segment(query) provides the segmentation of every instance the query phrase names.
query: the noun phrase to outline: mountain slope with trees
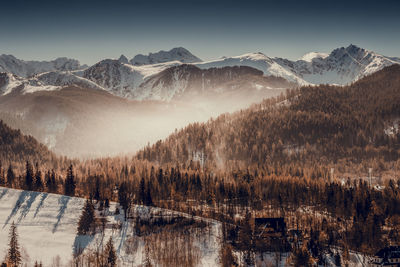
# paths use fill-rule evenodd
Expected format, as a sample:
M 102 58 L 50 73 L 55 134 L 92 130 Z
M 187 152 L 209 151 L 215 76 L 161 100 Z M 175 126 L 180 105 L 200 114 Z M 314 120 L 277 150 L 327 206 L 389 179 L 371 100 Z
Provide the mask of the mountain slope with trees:
M 47 149 L 47 147 L 40 143 L 35 139 L 31 136 L 27 136 L 22 134 L 20 130 L 14 130 L 9 127 L 1 120 L 0 123 L 0 162 L 22 162 L 28 160 L 36 162 L 45 162 L 50 160 L 55 159 L 55 155 Z
M 167 139 L 145 148 L 138 153 L 138 158 L 161 163 L 167 163 L 196 161 L 204 162 L 207 167 L 226 166 L 230 163 L 247 165 L 256 164 L 282 165 L 295 164 L 325 164 L 343 162 L 347 165 L 365 161 L 372 164 L 377 168 L 382 168 L 385 162 L 398 162 L 400 150 L 400 133 L 398 129 L 400 114 L 400 65 L 393 65 L 345 87 L 326 85 L 304 87 L 290 91 L 285 95 L 272 99 L 265 100 L 260 104 L 230 115 L 226 114 L 203 124 L 198 123 L 192 124 L 173 134 Z

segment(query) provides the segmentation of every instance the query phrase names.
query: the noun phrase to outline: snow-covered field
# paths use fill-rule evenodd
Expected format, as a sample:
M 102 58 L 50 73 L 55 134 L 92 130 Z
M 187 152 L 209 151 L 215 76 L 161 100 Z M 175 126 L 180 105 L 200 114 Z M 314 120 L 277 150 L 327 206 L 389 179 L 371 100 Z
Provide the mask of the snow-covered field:
M 77 225 L 85 199 L 45 193 L 17 190 L 0 187 L 0 262 L 4 259 L 7 251 L 9 228 L 13 221 L 16 225 L 24 263 L 31 267 L 35 261 L 41 261 L 46 266 L 65 266 L 70 264 L 73 257 L 73 249 L 79 244 L 87 250 L 99 248 L 103 239 L 105 244 L 111 235 L 119 257 L 119 266 L 138 266 L 142 264 L 144 255 L 144 237 L 136 237 L 132 222 L 123 222 L 122 215 L 114 215 L 115 203 L 111 204 L 110 211 L 106 217 L 108 222 L 103 236 L 99 233 L 92 237 L 76 235 Z M 190 246 L 197 251 L 198 266 L 216 266 L 218 261 L 219 237 L 220 226 L 217 222 L 209 221 L 210 227 L 207 236 L 194 237 Z M 136 206 L 137 214 L 144 215 L 159 209 L 140 206 Z M 132 246 L 127 250 L 127 242 Z M 169 244 L 167 239 L 164 244 Z
M 84 203 L 84 199 L 74 198 L 58 195 L 26 191 L 17 190 L 5 188 L 0 188 L 0 259 L 5 258 L 8 241 L 9 228 L 12 222 L 16 223 L 19 236 L 19 242 L 23 252 L 22 254 L 25 262 L 32 264 L 36 261 L 42 261 L 45 266 L 51 265 L 52 261 L 59 257 L 62 263 L 67 263 L 72 257 L 72 245 L 74 241 L 76 233 L 77 222 L 81 213 L 81 209 Z

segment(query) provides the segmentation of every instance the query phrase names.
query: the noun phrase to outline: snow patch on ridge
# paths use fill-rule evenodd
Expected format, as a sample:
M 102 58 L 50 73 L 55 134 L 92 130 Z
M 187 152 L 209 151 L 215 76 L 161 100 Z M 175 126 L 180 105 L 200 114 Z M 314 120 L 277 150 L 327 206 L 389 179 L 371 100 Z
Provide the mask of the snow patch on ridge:
M 319 58 L 323 59 L 329 56 L 329 54 L 325 53 L 313 52 L 309 52 L 311 53 L 308 53 L 301 57 L 299 60 L 302 60 L 308 62 L 312 62 L 315 58 Z

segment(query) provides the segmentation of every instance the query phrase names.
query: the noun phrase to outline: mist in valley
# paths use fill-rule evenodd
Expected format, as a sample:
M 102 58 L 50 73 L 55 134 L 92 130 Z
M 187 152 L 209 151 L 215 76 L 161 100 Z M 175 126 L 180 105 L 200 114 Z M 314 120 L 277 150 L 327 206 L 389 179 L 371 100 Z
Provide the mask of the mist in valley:
M 42 91 L 29 94 L 11 94 L 0 97 L 0 118 L 11 127 L 20 129 L 25 134 L 32 135 L 58 155 L 74 158 L 88 159 L 92 158 L 131 155 L 148 144 L 154 143 L 165 138 L 170 134 L 191 123 L 198 122 L 204 122 L 225 112 L 232 112 L 242 109 L 267 97 L 277 96 L 286 90 L 282 88 L 274 89 L 269 88 L 251 87 L 244 91 L 242 87 L 219 91 L 214 90 L 201 94 L 188 94 L 170 101 L 141 101 L 129 100 L 118 97 L 101 90 L 82 88 L 78 86 L 70 86 L 56 91 Z

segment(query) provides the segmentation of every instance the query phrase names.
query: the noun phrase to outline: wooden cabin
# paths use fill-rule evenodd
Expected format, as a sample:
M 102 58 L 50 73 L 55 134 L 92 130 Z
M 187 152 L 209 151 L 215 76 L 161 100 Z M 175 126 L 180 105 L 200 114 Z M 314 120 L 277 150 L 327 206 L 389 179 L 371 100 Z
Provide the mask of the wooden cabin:
M 390 267 L 400 267 L 400 246 L 390 246 L 384 248 L 377 252 L 373 258 L 371 259 L 370 264 L 371 267 L 385 266 Z

